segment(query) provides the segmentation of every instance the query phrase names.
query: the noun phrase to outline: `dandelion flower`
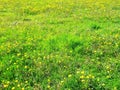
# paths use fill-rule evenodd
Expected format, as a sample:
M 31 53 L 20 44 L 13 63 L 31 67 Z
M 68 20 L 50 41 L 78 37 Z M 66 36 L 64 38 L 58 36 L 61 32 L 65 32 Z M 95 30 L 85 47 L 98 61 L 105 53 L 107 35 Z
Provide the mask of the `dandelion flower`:
M 20 89 L 23 90 L 24 90 L 24 88 Z
M 29 67 L 25 66 L 25 70 L 26 69 Z
M 85 77 L 83 75 L 79 77 L 82 79 Z
M 50 85 L 46 86 L 49 88 L 50 88 Z
M 68 77 L 71 77 L 73 75 L 69 74 Z
M 82 71 L 81 70 L 81 74 L 84 74 L 86 72 Z
M 20 87 L 20 84 L 18 84 L 17 87 Z
M 7 87 L 9 86 L 6 84 L 3 85 L 5 89 Z
M 15 87 L 12 87 L 12 90 L 15 90 Z
M 15 80 L 15 82 L 18 82 L 18 80 Z
M 85 80 L 81 80 L 81 82 L 85 82 Z

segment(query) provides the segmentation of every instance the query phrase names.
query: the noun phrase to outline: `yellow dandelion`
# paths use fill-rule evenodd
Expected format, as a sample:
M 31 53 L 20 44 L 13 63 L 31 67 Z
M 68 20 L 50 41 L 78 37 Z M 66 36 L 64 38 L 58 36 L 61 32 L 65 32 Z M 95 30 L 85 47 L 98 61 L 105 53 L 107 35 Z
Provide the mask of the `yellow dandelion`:
M 78 74 L 81 72 L 79 71 L 75 72 Z
M 91 77 L 87 76 L 85 77 L 89 79 Z
M 24 90 L 24 88 L 20 89 L 23 90 Z
M 84 74 L 86 72 L 82 71 L 81 70 L 81 74 Z
M 97 51 L 94 51 L 95 54 Z
M 79 77 L 82 79 L 85 77 L 83 75 Z
M 24 57 L 27 57 L 27 53 L 26 54 L 25 52 Z
M 15 90 L 15 87 L 12 87 L 12 90 Z
M 93 75 L 89 74 L 89 78 L 90 77 Z
M 69 74 L 68 77 L 71 77 L 73 75 Z
M 49 88 L 50 88 L 50 85 L 46 86 Z
M 40 65 L 43 63 L 39 62 Z
M 20 87 L 20 84 L 18 84 L 17 87 Z
M 104 82 L 103 84 L 102 82 L 102 86 L 105 86 Z
M 25 66 L 25 69 L 29 68 L 27 67 L 29 66 Z
M 93 79 L 96 77 L 92 76 Z
M 46 80 L 49 82 L 50 82 L 50 79 Z
M 18 82 L 18 80 L 15 80 L 15 82 Z
M 89 77 L 90 78 L 94 78 L 94 76 L 90 74 Z
M 107 66 L 106 69 L 109 69 L 111 67 Z
M 106 78 L 110 78 L 109 74 L 107 77 L 106 75 Z
M 17 56 L 20 56 L 22 54 L 18 53 Z
M 11 81 L 7 81 L 7 84 L 11 83 L 9 82 Z
M 25 83 L 28 83 L 28 81 L 25 81 Z
M 72 53 L 72 50 L 70 50 L 70 53 Z
M 62 84 L 64 81 L 61 81 Z
M 5 89 L 6 88 L 9 86 L 6 84 L 3 85 Z
M 81 82 L 85 82 L 85 80 L 81 80 Z

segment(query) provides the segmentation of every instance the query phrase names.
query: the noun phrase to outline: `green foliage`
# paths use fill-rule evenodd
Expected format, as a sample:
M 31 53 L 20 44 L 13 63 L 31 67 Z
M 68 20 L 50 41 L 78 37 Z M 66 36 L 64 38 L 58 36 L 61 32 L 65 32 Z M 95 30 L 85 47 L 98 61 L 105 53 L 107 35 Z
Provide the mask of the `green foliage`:
M 35 0 L 2 0 L 0 3 L 0 90 L 119 90 L 120 88 L 120 52 L 120 14 L 119 16 L 120 10 L 119 6 L 120 2 L 119 0 L 70 0 Z

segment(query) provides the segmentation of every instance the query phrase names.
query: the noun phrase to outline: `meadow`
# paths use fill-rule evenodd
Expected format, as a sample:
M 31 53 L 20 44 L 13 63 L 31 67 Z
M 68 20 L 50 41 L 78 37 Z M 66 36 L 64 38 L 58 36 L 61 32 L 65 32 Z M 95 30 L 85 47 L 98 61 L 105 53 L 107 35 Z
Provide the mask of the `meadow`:
M 0 90 L 120 90 L 120 0 L 0 0 Z

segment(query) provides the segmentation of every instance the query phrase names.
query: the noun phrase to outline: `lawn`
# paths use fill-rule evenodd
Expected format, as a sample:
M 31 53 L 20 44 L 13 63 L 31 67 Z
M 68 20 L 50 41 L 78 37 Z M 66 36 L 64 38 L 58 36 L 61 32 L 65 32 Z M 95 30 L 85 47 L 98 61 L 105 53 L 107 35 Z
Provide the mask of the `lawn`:
M 120 90 L 120 0 L 0 0 L 0 90 Z

